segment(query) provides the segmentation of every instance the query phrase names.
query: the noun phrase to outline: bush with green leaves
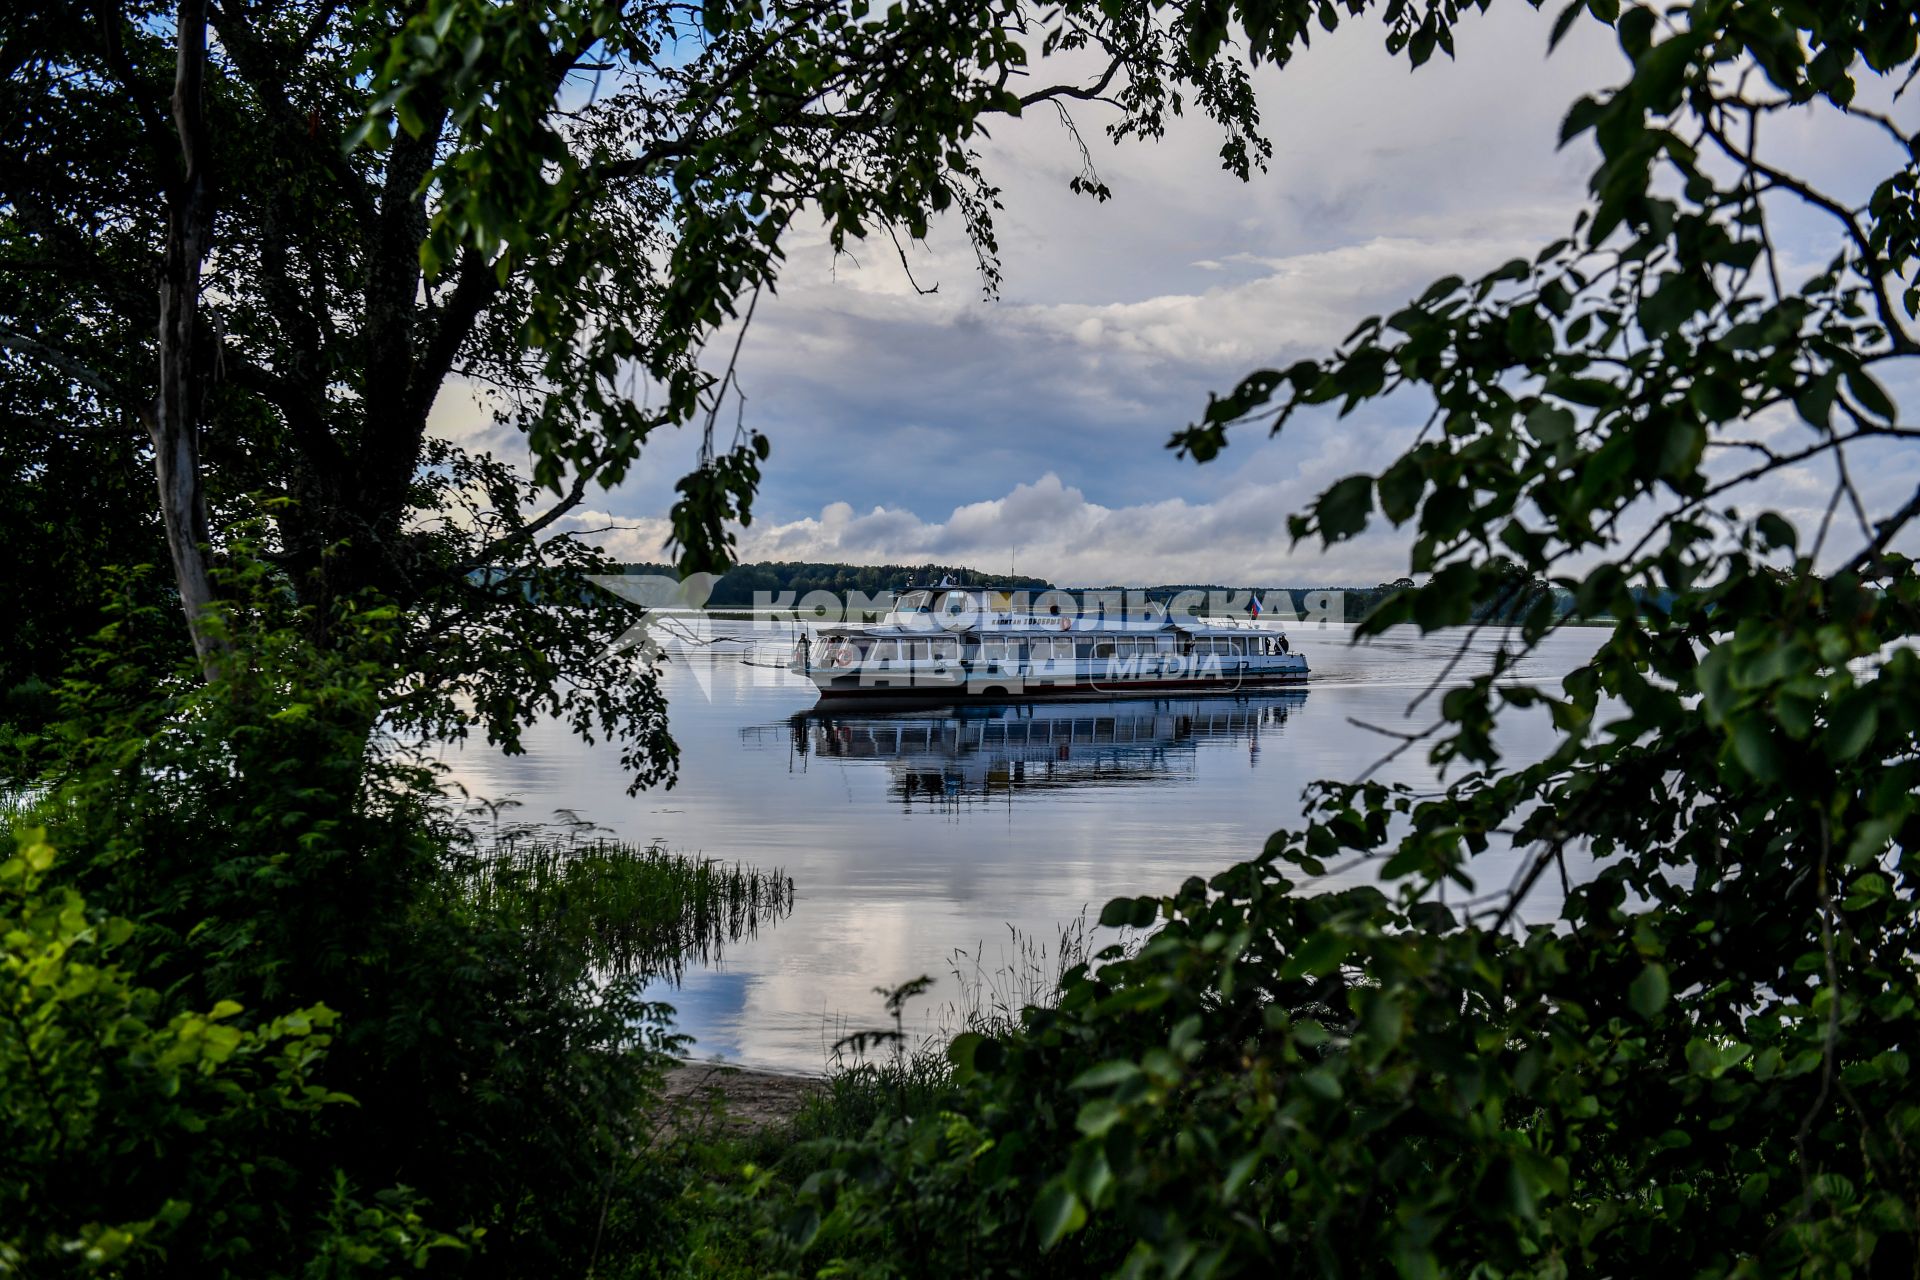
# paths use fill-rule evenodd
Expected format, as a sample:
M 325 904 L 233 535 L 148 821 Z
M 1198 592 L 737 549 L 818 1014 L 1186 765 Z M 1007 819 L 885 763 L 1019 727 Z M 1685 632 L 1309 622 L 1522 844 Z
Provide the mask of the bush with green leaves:
M 1452 1273 L 1518 1274 L 1794 1271 L 1903 1273 L 1915 1258 L 1913 1145 L 1920 1134 L 1920 1106 L 1907 1052 L 1918 1029 L 1913 905 L 1870 874 L 1859 876 L 1834 916 L 1848 941 L 1836 963 L 1845 986 L 1834 999 L 1817 943 L 1789 959 L 1778 992 L 1695 977 L 1755 941 L 1715 936 L 1713 911 L 1627 909 L 1629 876 L 1610 873 L 1575 892 L 1568 930 L 1539 926 L 1520 935 L 1470 926 L 1434 902 L 1408 905 L 1372 888 L 1306 895 L 1284 873 L 1299 844 L 1281 840 L 1267 855 L 1162 899 L 1117 900 L 1108 921 L 1161 923 L 1140 952 L 1070 975 L 1056 1008 L 1032 1010 L 1014 1035 L 958 1037 L 951 1048 L 962 1101 L 945 1112 L 881 1120 L 866 1138 L 824 1143 L 813 1154 L 827 1164 L 786 1200 L 771 1235 L 808 1274 L 832 1260 L 858 1274 L 914 1274 L 914 1258 L 946 1257 L 970 1275 Z
M 222 681 L 203 684 L 188 658 L 156 684 L 147 638 L 164 634 L 165 616 L 135 594 L 121 598 L 63 686 L 55 768 L 30 812 L 63 850 L 62 881 L 101 913 L 130 921 L 115 950 L 121 969 L 183 1009 L 327 1008 L 327 1087 L 352 1098 L 293 1131 L 238 1134 L 228 1149 L 235 1169 L 278 1170 L 307 1197 L 287 1208 L 339 1226 L 335 1236 L 248 1232 L 254 1253 L 234 1268 L 251 1273 L 349 1274 L 379 1262 L 379 1240 L 409 1238 L 409 1202 L 390 1204 L 354 1191 L 405 1183 L 430 1221 L 484 1231 L 459 1264 L 473 1274 L 559 1274 L 618 1265 L 645 1271 L 670 1244 L 655 1209 L 678 1190 L 675 1173 L 644 1159 L 659 1069 L 678 1041 L 644 987 L 660 966 L 679 961 L 672 939 L 712 942 L 715 888 L 738 882 L 653 853 L 600 847 L 576 875 L 555 855 L 548 883 L 476 846 L 419 756 L 365 734 L 388 680 L 384 648 L 397 628 L 389 608 L 339 605 L 326 622 L 336 643 L 320 651 L 305 640 L 312 624 L 266 578 L 229 588 L 250 610 L 232 630 Z M 156 1147 L 123 1151 L 124 1176 L 186 1200 L 181 1170 Z M 582 935 L 596 925 L 605 936 L 651 943 L 627 972 L 604 973 Z M 585 891 L 619 884 L 623 918 L 591 921 Z M 177 1243 L 171 1265 L 226 1266 L 210 1245 Z M 51 1195 L 33 1174 L 22 1194 Z M 650 918 L 665 903 L 674 919 Z
M 0 1146 L 7 1177 L 0 1186 L 0 1275 L 156 1273 L 188 1263 L 197 1274 L 259 1274 L 285 1251 L 334 1260 L 315 1275 L 369 1275 L 423 1265 L 433 1251 L 466 1249 L 479 1231 L 442 1232 L 427 1225 L 419 1199 L 402 1185 L 365 1195 L 340 1170 L 304 1167 L 287 1154 L 326 1130 L 326 1113 L 354 1102 L 321 1082 L 337 1014 L 320 1004 L 260 1022 L 231 1000 L 196 1013 L 139 981 L 119 964 L 136 931 L 132 922 L 96 911 L 67 883 L 42 829 L 17 832 L 0 867 Z

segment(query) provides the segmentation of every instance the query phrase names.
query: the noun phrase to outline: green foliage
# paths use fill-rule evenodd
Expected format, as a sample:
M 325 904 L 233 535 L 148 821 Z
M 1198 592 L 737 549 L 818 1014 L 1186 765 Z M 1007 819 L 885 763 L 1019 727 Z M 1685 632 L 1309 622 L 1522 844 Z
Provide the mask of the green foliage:
M 354 1101 L 318 1083 L 338 1016 L 321 1004 L 258 1023 L 230 1000 L 196 1013 L 135 980 L 119 963 L 136 931 L 131 921 L 95 912 L 64 878 L 43 830 L 17 832 L 0 869 L 0 1144 L 7 1170 L 0 1220 L 0 1273 L 38 1275 L 70 1270 L 122 1274 L 164 1271 L 167 1260 L 197 1259 L 204 1274 L 253 1274 L 259 1261 L 293 1248 L 338 1261 L 314 1274 L 346 1276 L 423 1264 L 433 1250 L 465 1250 L 480 1232 L 442 1233 L 425 1224 L 419 1199 L 402 1186 L 362 1202 L 342 1172 L 288 1161 L 287 1148 L 325 1132 L 323 1113 Z
M 839 1255 L 864 1274 L 910 1274 L 916 1256 L 963 1258 L 967 1274 L 1318 1274 L 1324 1271 L 1630 1273 L 1674 1266 L 1695 1273 L 1894 1264 L 1914 1254 L 1913 1182 L 1901 1155 L 1920 1131 L 1905 1046 L 1914 1034 L 1913 906 L 1869 872 L 1834 912 L 1850 941 L 1838 987 L 1825 980 L 1818 945 L 1766 980 L 1703 984 L 1755 950 L 1755 938 L 1719 938 L 1685 907 L 1631 911 L 1617 870 L 1576 891 L 1571 931 L 1539 927 L 1519 936 L 1462 923 L 1432 901 L 1401 905 L 1375 888 L 1305 895 L 1281 871 L 1304 853 L 1289 839 L 1264 856 L 1162 900 L 1116 900 L 1108 922 L 1163 921 L 1141 951 L 1068 976 L 1057 1008 L 1032 1010 L 1014 1034 L 958 1037 L 949 1049 L 964 1096 L 942 1115 L 879 1122 L 865 1141 L 840 1143 L 770 1233 L 812 1269 Z
M 118 344 L 129 362 L 150 343 L 156 314 L 152 309 L 139 323 L 107 314 L 82 282 L 37 259 L 12 257 L 17 210 L 9 201 L 6 266 L 0 272 L 0 335 L 0 477 L 7 499 L 0 507 L 0 534 L 10 552 L 0 563 L 0 593 L 8 602 L 7 643 L 0 646 L 0 721 L 30 735 L 57 714 L 52 695 L 78 645 L 104 623 L 100 604 L 117 586 L 111 566 L 146 566 L 128 586 L 153 603 L 164 603 L 171 586 L 151 467 L 138 448 L 143 432 L 135 415 L 112 393 L 120 377 L 150 375 L 150 357 L 136 367 L 99 359 L 89 370 L 99 381 L 81 376 L 72 353 Z M 104 243 L 99 251 L 131 274 L 143 271 L 139 261 Z M 33 761 L 0 757 L 7 778 L 32 776 Z M 33 337 L 12 327 L 11 317 L 33 316 Z
M 387 648 L 375 656 L 386 665 L 380 692 L 383 719 L 395 731 L 441 741 L 462 741 L 475 734 L 511 755 L 521 752 L 521 732 L 539 722 L 557 718 L 585 741 L 618 743 L 631 790 L 674 781 L 679 755 L 668 731 L 666 703 L 651 670 L 634 653 L 610 653 L 610 642 L 640 617 L 629 604 L 587 585 L 588 577 L 615 569 L 610 558 L 572 536 L 541 537 L 552 511 L 531 517 L 539 490 L 503 462 L 440 442 L 427 442 L 409 500 L 410 549 L 419 557 L 410 571 L 438 584 L 430 596 L 384 594 L 366 597 L 412 605 L 393 614 Z M 350 637 L 315 627 L 326 643 L 346 643 Z

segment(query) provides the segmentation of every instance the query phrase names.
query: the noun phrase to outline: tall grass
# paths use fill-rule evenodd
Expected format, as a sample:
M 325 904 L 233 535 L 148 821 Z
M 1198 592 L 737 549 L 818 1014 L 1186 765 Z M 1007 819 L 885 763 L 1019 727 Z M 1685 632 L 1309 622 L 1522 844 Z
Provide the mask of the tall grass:
M 954 1036 L 967 1032 L 1002 1037 L 1018 1029 L 1025 1009 L 1051 1007 L 1058 999 L 1066 973 L 1093 959 L 1095 926 L 1084 911 L 1058 929 L 1052 944 L 1009 923 L 1007 940 L 990 960 L 984 938 L 973 949 L 955 948 L 947 962 L 955 993 L 928 1015 L 922 1033 L 906 1032 L 901 998 L 924 989 L 923 983 L 909 984 L 887 998 L 893 1028 L 840 1035 L 829 1051 L 826 1088 L 795 1117 L 794 1136 L 802 1139 L 859 1137 L 878 1119 L 927 1117 L 958 1104 L 959 1096 L 945 1049 Z M 1123 934 L 1118 944 L 1131 947 L 1133 940 Z M 885 1052 L 868 1054 L 877 1045 Z
M 597 968 L 614 975 L 681 980 L 688 963 L 709 964 L 717 960 L 726 945 L 748 938 L 790 912 L 794 897 L 793 882 L 777 869 L 763 870 L 668 852 L 659 844 L 641 845 L 606 839 L 587 841 L 507 838 L 475 858 L 465 882 L 467 899 L 475 908 L 508 918 L 521 927 L 581 948 Z
M 1093 927 L 1084 906 L 1078 916 L 1057 928 L 1053 945 L 1008 923 L 1008 938 L 991 964 L 987 959 L 984 939 L 971 951 L 958 947 L 949 956 L 949 970 L 957 984 L 956 995 L 941 1008 L 937 1021 L 937 1038 L 943 1042 L 962 1032 L 1003 1034 L 1017 1028 L 1024 1009 L 1051 1007 L 1058 999 L 1063 980 L 1072 969 L 1092 959 Z

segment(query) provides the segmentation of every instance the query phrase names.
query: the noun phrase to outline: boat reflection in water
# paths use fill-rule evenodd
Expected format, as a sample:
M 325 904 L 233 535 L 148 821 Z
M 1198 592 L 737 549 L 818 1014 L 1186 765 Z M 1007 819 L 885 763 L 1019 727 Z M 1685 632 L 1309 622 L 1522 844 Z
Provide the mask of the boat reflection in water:
M 1308 696 L 1304 688 L 1247 695 L 1120 699 L 1096 703 L 963 704 L 889 713 L 815 710 L 792 717 L 792 747 L 800 758 L 881 762 L 893 773 L 890 795 L 911 806 L 916 801 L 946 804 L 1082 787 L 1119 786 L 1186 781 L 1194 775 L 1193 757 L 1202 744 L 1243 745 L 1255 764 L 1264 740 L 1277 736 Z

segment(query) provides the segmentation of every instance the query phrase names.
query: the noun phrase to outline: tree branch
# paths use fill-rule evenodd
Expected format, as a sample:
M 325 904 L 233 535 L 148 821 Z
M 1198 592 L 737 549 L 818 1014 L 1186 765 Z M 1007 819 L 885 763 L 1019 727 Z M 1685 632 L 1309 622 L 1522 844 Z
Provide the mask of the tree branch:
M 181 0 L 176 15 L 176 69 L 172 103 L 182 173 L 168 195 L 165 267 L 161 278 L 158 344 L 158 392 L 148 422 L 154 450 L 154 471 L 175 579 L 192 642 L 206 679 L 218 678 L 227 645 L 205 618 L 215 599 L 207 555 L 210 538 L 199 446 L 206 380 L 197 360 L 202 335 L 198 315 L 203 270 L 213 233 L 213 196 L 204 100 L 208 21 L 207 0 Z
M 578 471 L 566 495 L 540 516 L 494 540 L 457 566 L 454 571 L 455 577 L 462 577 L 478 569 L 492 565 L 504 551 L 535 538 L 580 504 L 588 485 L 599 469 L 598 463 L 583 467 Z
M 1092 86 L 1055 85 L 1021 96 L 1018 101 L 1023 108 L 1059 98 L 1070 98 L 1089 101 L 1110 101 L 1104 98 L 1105 92 L 1123 66 L 1124 60 L 1116 55 L 1100 77 Z
M 437 314 L 432 331 L 412 371 L 406 402 L 409 419 L 424 419 L 481 314 L 500 291 L 496 274 L 475 250 L 463 251 L 453 291 Z
M 103 60 L 139 122 L 143 136 L 158 165 L 158 173 L 168 185 L 174 140 L 163 116 L 155 107 L 156 94 L 144 88 L 126 52 L 122 37 L 126 19 L 124 14 L 108 0 L 96 0 L 94 11 L 100 25 Z
M 1887 517 L 1876 523 L 1874 536 L 1864 548 L 1838 570 L 1837 574 L 1864 573 L 1876 564 L 1890 542 L 1904 527 L 1920 515 L 1920 488 L 1914 493 L 1903 506 Z
M 1920 354 L 1920 344 L 1907 334 L 1899 321 L 1885 284 L 1886 271 L 1853 210 L 1798 179 L 1772 167 L 1732 145 L 1718 127 L 1703 117 L 1703 130 L 1729 158 L 1829 214 L 1841 223 L 1860 253 L 1859 267 L 1874 293 L 1877 311 L 1895 351 L 1906 356 Z
M 242 7 L 223 3 L 213 10 L 214 24 L 236 71 L 265 108 L 265 113 L 287 154 L 302 156 L 312 166 L 330 177 L 363 227 L 371 227 L 375 217 L 374 192 L 341 152 L 339 131 L 302 116 L 285 94 L 290 74 L 287 61 L 265 43 L 246 20 Z M 315 23 L 331 13 L 334 6 L 328 2 L 316 14 Z M 307 38 L 293 56 L 296 62 L 312 40 Z
M 346 470 L 346 458 L 339 442 L 318 409 L 315 396 L 291 381 L 260 365 L 228 343 L 221 343 L 218 357 L 228 380 L 234 385 L 257 395 L 278 410 L 295 438 L 314 464 L 326 474 L 339 478 Z
M 106 378 L 83 361 L 47 343 L 9 329 L 0 328 L 0 347 L 11 349 L 58 370 L 79 383 L 83 384 L 114 404 L 140 415 L 143 421 L 151 417 L 152 406 L 142 401 L 140 397 Z

